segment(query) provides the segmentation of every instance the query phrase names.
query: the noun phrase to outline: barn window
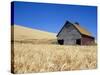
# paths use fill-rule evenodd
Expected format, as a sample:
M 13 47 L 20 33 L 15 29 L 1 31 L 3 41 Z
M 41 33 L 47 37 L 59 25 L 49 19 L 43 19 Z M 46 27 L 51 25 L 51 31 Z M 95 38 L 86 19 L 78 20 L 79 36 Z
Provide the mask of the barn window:
M 81 39 L 77 39 L 76 42 L 77 45 L 81 45 Z
M 63 39 L 59 39 L 58 42 L 61 46 L 62 45 L 64 44 L 64 40 Z

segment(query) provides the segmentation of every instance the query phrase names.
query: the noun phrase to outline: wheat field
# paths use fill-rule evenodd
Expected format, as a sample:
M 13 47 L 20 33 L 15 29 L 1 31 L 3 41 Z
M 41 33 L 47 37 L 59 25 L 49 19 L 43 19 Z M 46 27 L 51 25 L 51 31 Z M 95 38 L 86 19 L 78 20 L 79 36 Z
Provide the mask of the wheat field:
M 45 36 L 39 33 L 41 33 L 41 31 L 36 31 L 38 32 L 38 36 L 41 36 L 42 40 L 35 37 L 38 37 L 33 35 L 34 30 L 32 33 L 28 34 L 25 34 L 24 32 L 28 29 L 24 29 L 21 27 L 17 26 L 16 28 L 18 29 L 14 30 L 14 33 L 20 31 L 20 33 L 19 34 L 15 34 L 14 37 L 15 38 L 13 43 L 12 44 L 12 64 L 11 64 L 13 71 L 13 73 L 24 73 L 41 72 L 47 72 L 62 71 L 79 70 L 93 69 L 97 68 L 97 46 L 84 46 L 72 45 L 74 46 L 68 45 L 59 45 L 55 43 L 49 42 L 51 41 L 47 39 L 55 39 L 55 36 L 51 35 L 52 34 L 46 33 L 45 34 Z M 44 44 L 43 42 L 43 39 L 45 39 L 46 40 Z M 29 29 L 27 32 L 31 31 L 33 31 Z M 38 41 L 34 41 L 34 38 L 35 40 L 37 39 Z M 22 36 L 23 34 L 24 33 L 24 37 Z M 50 37 L 47 37 L 48 35 Z M 27 36 L 28 38 L 28 39 L 26 38 Z M 21 32 L 20 30 L 21 28 Z M 47 34 L 47 36 L 46 35 Z M 43 38 L 42 37 L 43 36 Z

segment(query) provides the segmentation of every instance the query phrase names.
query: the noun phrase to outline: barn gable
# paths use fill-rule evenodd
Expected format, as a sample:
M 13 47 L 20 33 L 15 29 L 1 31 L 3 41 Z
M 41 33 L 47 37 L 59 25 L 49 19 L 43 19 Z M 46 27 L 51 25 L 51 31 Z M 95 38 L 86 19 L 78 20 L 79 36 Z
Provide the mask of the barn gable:
M 73 35 L 71 36 L 75 35 L 73 36 L 77 35 L 76 38 L 77 36 L 80 37 L 80 34 L 76 29 L 71 23 L 66 23 L 59 33 L 58 34 L 57 36 L 61 36 L 60 37 L 60 38 L 64 38 L 62 37 L 66 38 L 66 36 L 68 40 L 68 36 L 69 34 L 69 36 Z M 69 37 L 69 38 L 73 38 L 71 37 Z M 74 38 L 75 38 L 75 37 L 74 36 Z M 58 38 L 59 38 L 59 37 L 58 37 Z
M 64 25 L 60 31 L 57 36 L 58 43 L 65 44 L 72 44 L 70 45 L 75 44 L 82 44 L 82 40 L 84 43 L 84 39 L 90 40 L 88 42 L 92 41 L 93 39 L 94 41 L 94 37 L 91 36 L 91 33 L 86 30 L 79 25 L 78 24 L 74 24 L 68 21 L 64 24 Z
M 85 35 L 92 37 L 90 32 L 89 32 L 85 29 L 79 25 L 74 23 L 72 23 L 68 21 L 66 21 L 66 22 L 60 31 L 57 35 L 58 37 L 59 33 L 63 30 L 63 28 L 68 26 L 69 25 L 67 24 L 72 25 L 76 28 L 76 31 L 77 29 L 79 33 Z

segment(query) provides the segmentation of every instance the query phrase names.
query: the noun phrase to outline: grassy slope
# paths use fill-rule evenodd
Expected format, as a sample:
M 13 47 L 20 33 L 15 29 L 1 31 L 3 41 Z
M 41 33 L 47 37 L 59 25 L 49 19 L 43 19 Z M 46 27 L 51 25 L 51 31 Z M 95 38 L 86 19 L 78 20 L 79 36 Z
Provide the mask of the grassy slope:
M 34 29 L 24 27 L 16 25 L 13 26 L 15 27 L 12 26 L 13 29 L 14 27 L 14 39 L 17 40 L 21 40 L 26 39 L 24 40 L 31 39 L 56 39 L 56 34 L 55 33 L 51 33 L 47 32 Z

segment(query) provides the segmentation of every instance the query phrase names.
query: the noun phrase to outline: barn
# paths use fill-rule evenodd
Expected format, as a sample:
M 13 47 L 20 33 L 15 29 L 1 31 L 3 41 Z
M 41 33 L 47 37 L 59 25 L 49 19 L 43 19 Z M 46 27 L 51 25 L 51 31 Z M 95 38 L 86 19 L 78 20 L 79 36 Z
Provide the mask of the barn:
M 95 38 L 91 35 L 91 33 L 87 31 L 87 30 L 82 27 L 81 26 L 80 24 L 76 22 L 77 23 L 71 23 L 70 21 L 66 21 L 64 25 L 57 35 L 57 38 L 58 44 L 63 45 L 89 45 L 94 44 L 94 42 Z

